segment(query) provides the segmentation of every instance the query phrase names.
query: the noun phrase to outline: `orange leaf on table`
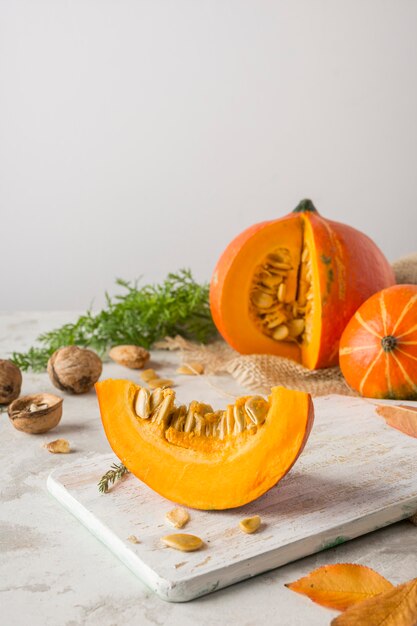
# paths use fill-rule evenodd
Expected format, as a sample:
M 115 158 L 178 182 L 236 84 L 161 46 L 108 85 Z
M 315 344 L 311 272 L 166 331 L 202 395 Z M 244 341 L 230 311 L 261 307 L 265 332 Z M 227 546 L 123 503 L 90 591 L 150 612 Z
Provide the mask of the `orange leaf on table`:
M 414 579 L 409 582 L 398 586 L 387 592 L 378 596 L 364 601 L 351 607 L 343 614 L 332 620 L 331 626 L 416 626 L 417 622 L 417 579 Z
M 388 425 L 401 431 L 409 436 L 417 438 L 417 407 L 412 407 L 404 405 L 377 405 L 376 412 L 383 417 Z
M 359 602 L 385 592 L 393 588 L 392 584 L 382 576 L 370 568 L 362 565 L 348 563 L 323 566 L 313 571 L 306 576 L 286 585 L 289 589 L 307 596 L 316 603 L 326 607 L 342 611 Z

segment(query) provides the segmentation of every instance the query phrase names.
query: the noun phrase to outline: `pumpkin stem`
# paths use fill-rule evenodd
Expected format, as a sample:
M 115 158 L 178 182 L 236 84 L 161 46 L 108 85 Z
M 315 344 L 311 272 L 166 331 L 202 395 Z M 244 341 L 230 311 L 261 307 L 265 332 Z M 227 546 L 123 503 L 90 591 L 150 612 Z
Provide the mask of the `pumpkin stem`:
M 310 199 L 302 199 L 297 206 L 297 207 L 292 211 L 296 213 L 313 212 L 317 212 L 317 210 L 314 205 Z
M 385 353 L 386 352 L 390 352 L 394 350 L 397 344 L 397 340 L 394 336 L 390 335 L 386 335 L 388 336 L 384 336 L 381 340 L 381 345 Z

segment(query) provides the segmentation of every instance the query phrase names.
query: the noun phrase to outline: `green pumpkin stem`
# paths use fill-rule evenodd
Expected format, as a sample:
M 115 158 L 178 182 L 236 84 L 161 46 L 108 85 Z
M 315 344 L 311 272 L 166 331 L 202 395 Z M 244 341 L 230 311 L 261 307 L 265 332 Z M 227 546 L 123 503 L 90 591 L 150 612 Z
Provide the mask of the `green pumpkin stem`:
M 313 203 L 310 199 L 302 199 L 297 206 L 297 207 L 292 211 L 296 213 L 313 212 L 317 213 L 317 209 L 315 207 Z

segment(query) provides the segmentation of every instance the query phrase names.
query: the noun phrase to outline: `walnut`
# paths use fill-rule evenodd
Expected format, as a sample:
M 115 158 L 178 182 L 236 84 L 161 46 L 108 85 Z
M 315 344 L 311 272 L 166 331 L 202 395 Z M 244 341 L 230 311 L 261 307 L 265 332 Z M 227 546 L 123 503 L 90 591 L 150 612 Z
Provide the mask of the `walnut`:
M 75 346 L 66 346 L 55 351 L 50 358 L 48 362 L 47 369 L 51 381 L 58 389 L 76 394 L 86 393 L 90 390 L 100 377 L 102 370 L 102 361 L 95 352 Z
M 62 415 L 62 409 L 63 399 L 52 394 L 46 393 L 40 393 L 38 394 L 22 396 L 11 403 L 8 408 L 8 413 L 10 420 L 15 428 L 21 431 L 32 434 L 37 434 L 46 432 L 58 425 Z
M 146 364 L 150 357 L 149 352 L 141 346 L 131 345 L 120 345 L 112 348 L 109 353 L 110 358 L 117 363 L 126 367 L 133 369 L 142 369 Z
M 0 404 L 8 404 L 18 397 L 20 393 L 22 381 L 22 376 L 19 368 L 9 360 L 0 359 Z

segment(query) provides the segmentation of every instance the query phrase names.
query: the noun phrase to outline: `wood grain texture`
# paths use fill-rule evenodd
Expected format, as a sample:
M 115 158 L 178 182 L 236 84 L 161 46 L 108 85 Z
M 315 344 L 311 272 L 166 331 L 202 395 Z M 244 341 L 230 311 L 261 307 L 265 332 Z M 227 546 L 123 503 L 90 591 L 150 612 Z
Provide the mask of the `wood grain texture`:
M 316 422 L 306 449 L 289 475 L 260 499 L 239 509 L 218 512 L 190 511 L 191 519 L 185 531 L 201 536 L 207 546 L 199 552 L 184 554 L 162 546 L 160 538 L 168 532 L 164 514 L 172 508 L 172 503 L 157 495 L 130 475 L 107 494 L 98 494 L 97 481 L 115 459 L 111 454 L 97 456 L 88 461 L 69 465 L 52 473 L 48 480 L 48 490 L 162 599 L 177 602 L 186 601 L 343 542 L 413 515 L 417 510 L 417 441 L 389 427 L 376 413 L 373 404 L 362 399 L 337 396 L 327 396 L 315 400 Z M 258 533 L 246 536 L 238 528 L 239 519 L 257 514 L 262 517 L 263 525 Z M 132 544 L 127 538 L 132 534 L 138 537 L 140 544 Z

